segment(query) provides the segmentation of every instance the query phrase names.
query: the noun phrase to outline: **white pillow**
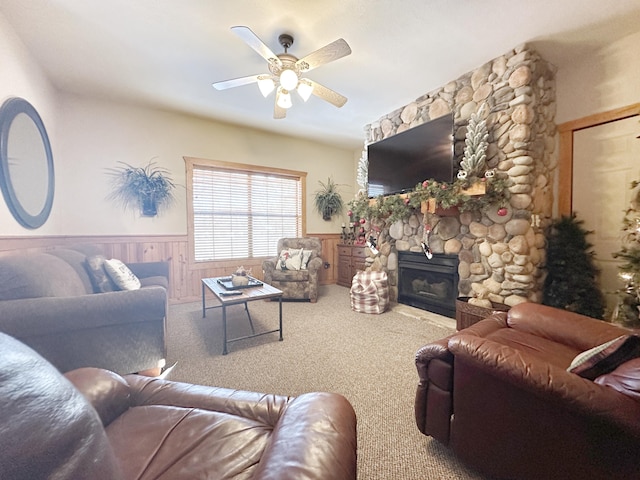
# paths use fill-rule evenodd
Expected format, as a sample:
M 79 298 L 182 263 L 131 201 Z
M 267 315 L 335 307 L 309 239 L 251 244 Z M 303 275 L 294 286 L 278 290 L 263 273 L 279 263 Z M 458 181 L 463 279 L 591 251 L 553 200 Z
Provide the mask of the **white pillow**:
M 302 252 L 301 263 L 301 270 L 306 270 L 307 268 L 308 263 L 313 252 L 312 250 L 304 250 L 303 248 Z
M 300 270 L 301 266 L 302 258 L 302 249 L 285 249 L 280 252 L 278 260 L 276 265 L 276 269 L 281 270 Z
M 117 259 L 112 259 L 108 260 L 104 260 L 104 266 L 107 273 L 118 287 L 123 290 L 135 290 L 140 289 L 141 285 L 140 281 L 123 262 Z

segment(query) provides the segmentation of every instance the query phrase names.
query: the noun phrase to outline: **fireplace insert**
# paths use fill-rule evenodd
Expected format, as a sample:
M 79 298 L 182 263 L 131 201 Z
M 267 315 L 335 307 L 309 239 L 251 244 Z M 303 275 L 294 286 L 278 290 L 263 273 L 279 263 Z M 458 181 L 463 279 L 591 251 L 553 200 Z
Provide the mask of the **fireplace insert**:
M 458 295 L 458 255 L 434 254 L 430 260 L 423 253 L 411 252 L 398 252 L 399 270 L 398 297 L 399 303 L 405 304 L 452 318 L 455 318 L 456 306 L 456 299 Z

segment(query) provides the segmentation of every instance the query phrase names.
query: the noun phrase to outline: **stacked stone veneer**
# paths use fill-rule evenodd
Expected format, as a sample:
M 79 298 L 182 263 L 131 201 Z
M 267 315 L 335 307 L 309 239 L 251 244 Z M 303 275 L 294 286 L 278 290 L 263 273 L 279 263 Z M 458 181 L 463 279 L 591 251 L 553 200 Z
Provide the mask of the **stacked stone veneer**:
M 496 175 L 510 180 L 507 216 L 497 215 L 497 205 L 481 211 L 463 212 L 452 216 L 415 212 L 409 219 L 383 225 L 378 244 L 380 252 L 367 258 L 369 269 L 386 271 L 389 276 L 392 300 L 397 300 L 398 251 L 420 251 L 425 224 L 431 227 L 430 245 L 434 253 L 458 254 L 459 258 L 459 296 L 473 296 L 511 305 L 527 301 L 540 302 L 543 278 L 542 264 L 545 258 L 545 241 L 543 229 L 551 217 L 553 206 L 553 181 L 557 166 L 555 151 L 555 68 L 543 60 L 530 46 L 522 45 L 403 107 L 366 126 L 366 144 L 372 143 L 453 111 L 455 127 L 455 155 L 458 162 L 462 159 L 466 129 L 470 115 L 486 105 L 483 112 L 489 132 L 487 155 L 487 168 L 496 170 Z M 425 179 L 416 178 L 416 183 Z

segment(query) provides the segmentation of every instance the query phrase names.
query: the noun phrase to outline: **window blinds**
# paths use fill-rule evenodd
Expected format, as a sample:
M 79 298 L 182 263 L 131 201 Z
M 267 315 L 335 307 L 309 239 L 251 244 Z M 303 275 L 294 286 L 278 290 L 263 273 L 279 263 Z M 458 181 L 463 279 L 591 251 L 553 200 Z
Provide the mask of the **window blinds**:
M 193 193 L 193 229 L 195 261 L 199 262 L 225 259 L 276 256 L 277 241 L 282 237 L 301 237 L 302 221 L 302 185 L 299 177 L 294 177 L 211 167 L 194 166 L 192 183 Z

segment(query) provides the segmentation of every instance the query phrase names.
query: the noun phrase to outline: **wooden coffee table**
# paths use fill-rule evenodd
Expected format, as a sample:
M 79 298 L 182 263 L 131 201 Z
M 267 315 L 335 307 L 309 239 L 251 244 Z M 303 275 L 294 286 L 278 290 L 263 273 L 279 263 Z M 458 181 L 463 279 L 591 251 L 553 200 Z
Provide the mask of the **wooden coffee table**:
M 202 279 L 202 308 L 203 318 L 206 318 L 206 310 L 216 308 L 222 308 L 223 328 L 223 355 L 227 355 L 227 344 L 233 342 L 268 334 L 272 333 L 279 332 L 279 341 L 283 341 L 282 328 L 282 301 L 283 291 L 264 283 L 258 286 L 249 287 L 235 290 L 230 290 L 224 287 L 219 281 L 227 279 L 230 277 L 215 277 Z M 248 302 L 258 300 L 272 299 L 270 298 L 279 298 L 279 329 L 256 333 L 252 321 L 248 308 Z M 228 339 L 227 334 L 226 307 L 231 305 L 244 304 L 248 317 L 251 328 L 252 334 L 246 336 Z M 221 304 L 207 307 L 205 301 L 205 295 L 207 289 L 213 293 Z M 229 292 L 240 292 L 237 294 L 229 294 Z

